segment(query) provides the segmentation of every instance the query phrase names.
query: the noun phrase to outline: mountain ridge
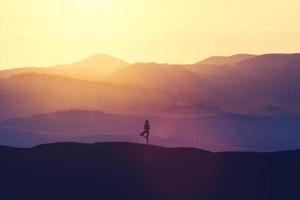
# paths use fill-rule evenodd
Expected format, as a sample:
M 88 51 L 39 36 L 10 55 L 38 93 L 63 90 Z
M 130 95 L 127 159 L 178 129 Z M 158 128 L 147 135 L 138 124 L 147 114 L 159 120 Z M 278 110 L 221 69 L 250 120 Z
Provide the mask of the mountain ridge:
M 22 73 L 40 73 L 65 76 L 72 78 L 94 81 L 100 80 L 111 73 L 120 69 L 130 64 L 125 61 L 115 57 L 104 54 L 95 54 L 95 55 L 73 63 L 64 65 L 59 65 L 48 67 L 24 67 L 14 69 L 2 70 L 0 72 L 0 78 L 8 78 L 11 76 L 16 75 Z
M 228 56 L 215 56 L 209 57 L 194 64 L 215 65 L 233 65 L 245 60 L 252 58 L 254 58 L 258 55 L 244 54 L 234 54 L 236 55 Z

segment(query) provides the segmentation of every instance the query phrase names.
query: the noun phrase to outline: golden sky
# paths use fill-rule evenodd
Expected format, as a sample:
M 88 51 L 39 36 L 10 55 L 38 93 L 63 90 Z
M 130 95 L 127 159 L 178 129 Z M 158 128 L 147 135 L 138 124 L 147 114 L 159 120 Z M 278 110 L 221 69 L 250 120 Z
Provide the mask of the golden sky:
M 98 53 L 103 53 L 118 57 L 130 62 L 147 61 L 177 63 L 192 63 L 212 55 L 229 55 L 239 53 L 248 53 L 259 54 L 277 52 L 300 52 L 300 0 L 172 0 L 0 0 L 0 69 L 23 66 L 48 66 L 73 62 Z

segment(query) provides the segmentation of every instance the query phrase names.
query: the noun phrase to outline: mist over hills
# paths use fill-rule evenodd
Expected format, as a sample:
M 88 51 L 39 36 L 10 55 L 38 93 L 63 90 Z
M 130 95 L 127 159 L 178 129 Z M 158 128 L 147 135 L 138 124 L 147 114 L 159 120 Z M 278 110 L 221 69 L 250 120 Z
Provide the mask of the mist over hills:
M 215 150 L 256 150 L 267 151 L 291 149 L 299 147 L 299 138 L 300 92 L 300 54 L 272 54 L 252 56 L 243 54 L 220 59 L 226 60 L 227 64 L 203 64 L 175 65 L 151 63 L 141 63 L 129 64 L 124 61 L 106 55 L 98 55 L 70 65 L 43 69 L 39 68 L 30 68 L 0 71 L 0 121 L 12 119 L 1 123 L 2 139 L 12 145 L 22 144 L 28 146 L 45 142 L 64 141 L 93 142 L 98 141 L 119 141 L 140 142 L 136 135 L 140 126 L 148 117 L 154 125 L 153 134 L 154 140 L 157 144 L 173 146 L 186 146 L 199 147 Z M 16 142 L 17 134 L 23 135 L 28 132 L 28 137 L 33 138 L 27 143 L 22 141 Z M 107 114 L 103 114 L 83 113 L 87 110 L 95 110 L 102 111 Z M 83 111 L 78 113 L 66 112 L 73 109 Z M 107 130 L 115 130 L 115 134 L 107 135 Z M 62 115 L 57 115 L 55 111 L 64 111 Z M 82 124 L 78 129 L 71 124 Z M 108 121 L 117 122 L 115 126 Z M 112 115 L 107 113 L 117 113 Z
M 53 112 L 59 110 L 79 109 L 98 110 L 102 110 L 110 112 L 137 113 L 155 111 L 159 108 L 168 106 L 174 100 L 166 94 L 168 93 L 157 90 L 143 89 L 137 86 L 119 85 L 101 82 L 95 82 L 72 79 L 54 75 L 30 73 L 13 76 L 13 77 L 3 80 L 0 83 L 0 106 L 1 108 L 0 119 L 5 119 L 14 118 L 20 116 L 28 116 L 37 113 Z
M 116 83 L 123 83 L 141 86 L 147 88 L 163 89 L 167 91 L 172 91 L 185 97 L 185 100 L 192 104 L 201 103 L 211 106 L 221 108 L 226 111 L 240 114 L 263 115 L 267 114 L 265 108 L 272 106 L 285 109 L 285 114 L 294 114 L 300 112 L 299 99 L 300 101 L 300 80 L 300 73 L 299 69 L 300 63 L 300 54 L 272 54 L 266 55 L 251 57 L 236 64 L 223 66 L 213 66 L 200 64 L 179 66 L 155 64 L 140 64 L 130 65 L 110 75 L 109 80 Z
M 45 143 L 49 143 L 57 141 L 65 142 L 69 141 L 78 142 L 87 142 L 92 143 L 102 141 L 113 141 L 117 142 L 122 141 L 144 143 L 144 139 L 138 135 L 143 129 L 143 124 L 146 119 L 152 124 L 150 143 L 153 144 L 172 147 L 194 147 L 201 148 L 213 151 L 274 151 L 294 149 L 300 148 L 300 137 L 299 132 L 300 116 L 286 117 L 254 117 L 226 114 L 207 117 L 187 117 L 183 115 L 174 117 L 173 115 L 165 116 L 110 114 L 98 111 L 70 110 L 52 113 L 40 114 L 31 117 L 11 119 L 0 122 L 0 144 L 10 146 L 29 147 Z
M 213 105 L 217 105 L 217 107 L 226 108 L 233 112 L 258 115 L 262 114 L 261 110 L 265 110 L 265 108 L 271 106 L 285 109 L 287 113 L 294 114 L 299 113 L 300 107 L 299 103 L 300 97 L 299 86 L 300 88 L 300 54 L 271 54 L 267 55 L 258 56 L 243 61 L 235 65 L 226 66 L 222 66 L 222 70 L 218 70 L 220 68 L 214 68 L 214 71 L 202 73 L 201 65 L 199 66 L 190 67 L 190 69 L 196 73 L 201 77 L 205 77 L 211 84 L 208 84 L 209 89 L 201 95 L 205 97 L 204 102 L 209 102 Z
M 113 73 L 108 77 L 108 81 L 116 83 L 135 85 L 138 85 L 147 88 L 152 88 L 168 90 L 172 91 L 174 90 L 178 92 L 179 86 L 181 90 L 187 90 L 193 86 L 198 86 L 201 82 L 200 78 L 197 75 L 180 65 L 174 65 L 151 63 L 139 63 L 137 64 L 130 65 L 120 70 Z
M 125 62 L 118 59 L 100 54 L 80 62 L 65 66 L 59 66 L 51 68 L 29 68 L 12 70 L 0 71 L 0 77 L 8 77 L 30 72 L 46 74 L 59 74 L 65 76 L 89 80 L 102 80 L 102 82 L 108 82 L 119 85 L 124 84 L 138 87 L 142 90 L 150 89 L 164 91 L 168 94 L 172 93 L 173 102 L 170 105 L 187 106 L 201 104 L 222 109 L 232 113 L 259 115 L 271 115 L 275 112 L 267 112 L 271 107 L 277 110 L 276 114 L 296 114 L 300 112 L 299 101 L 299 79 L 300 75 L 299 68 L 300 58 L 299 54 L 271 54 L 256 56 L 241 54 L 229 57 L 224 57 L 224 59 L 236 59 L 240 61 L 230 65 L 208 65 L 204 64 L 186 65 L 173 65 L 149 63 L 139 63 L 130 65 Z M 8 82 L 12 82 L 12 80 L 2 80 L 1 84 Z M 85 85 L 87 90 L 91 90 L 89 83 Z M 22 86 L 26 87 L 25 81 Z M 6 88 L 1 86 L 0 90 Z M 74 107 L 79 109 L 84 107 Z M 126 94 L 125 90 L 122 94 Z M 64 106 L 61 110 L 65 110 Z M 39 112 L 46 112 L 42 110 Z
M 188 199 L 217 200 L 221 199 L 240 200 L 251 200 L 255 199 L 266 200 L 299 199 L 298 184 L 300 173 L 299 151 L 293 151 L 270 153 L 213 153 L 199 149 L 183 148 L 165 148 L 157 146 L 128 143 L 104 143 L 90 144 L 68 143 L 58 143 L 56 144 L 49 144 L 27 149 L 19 149 L 0 146 L 0 174 L 1 178 L 0 189 L 2 198 L 7 199 L 75 199 L 139 199 L 152 200 L 156 199 L 175 200 Z

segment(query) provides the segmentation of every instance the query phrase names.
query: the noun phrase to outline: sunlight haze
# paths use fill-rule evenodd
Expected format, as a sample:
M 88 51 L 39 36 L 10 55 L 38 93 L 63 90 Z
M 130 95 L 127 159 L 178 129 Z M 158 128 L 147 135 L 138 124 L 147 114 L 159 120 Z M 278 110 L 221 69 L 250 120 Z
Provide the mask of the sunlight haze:
M 275 1 L 267 0 L 254 0 L 250 1 L 228 0 L 124 0 L 0 0 L 0 69 L 25 66 L 47 66 L 74 62 L 97 53 L 103 53 L 117 57 L 132 63 L 141 61 L 146 62 L 153 61 L 167 63 L 194 63 L 206 57 L 217 55 L 229 55 L 240 53 L 260 54 L 278 52 L 283 52 L 287 53 L 300 52 L 300 0 Z

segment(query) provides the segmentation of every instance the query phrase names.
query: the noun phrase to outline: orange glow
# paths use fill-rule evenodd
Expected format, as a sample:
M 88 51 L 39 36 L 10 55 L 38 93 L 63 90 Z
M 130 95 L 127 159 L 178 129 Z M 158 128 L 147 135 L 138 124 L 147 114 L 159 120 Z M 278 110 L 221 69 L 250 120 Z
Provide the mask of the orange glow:
M 174 63 L 193 63 L 211 55 L 229 55 L 240 53 L 260 54 L 275 52 L 300 52 L 300 18 L 299 14 L 300 0 L 273 1 L 269 0 L 255 0 L 251 1 L 229 0 L 163 0 L 50 0 L 0 0 L 0 65 L 1 69 L 24 66 L 49 66 L 57 64 L 69 63 L 97 53 L 104 53 L 121 58 L 132 63 L 140 61 L 147 62 L 152 61 Z

